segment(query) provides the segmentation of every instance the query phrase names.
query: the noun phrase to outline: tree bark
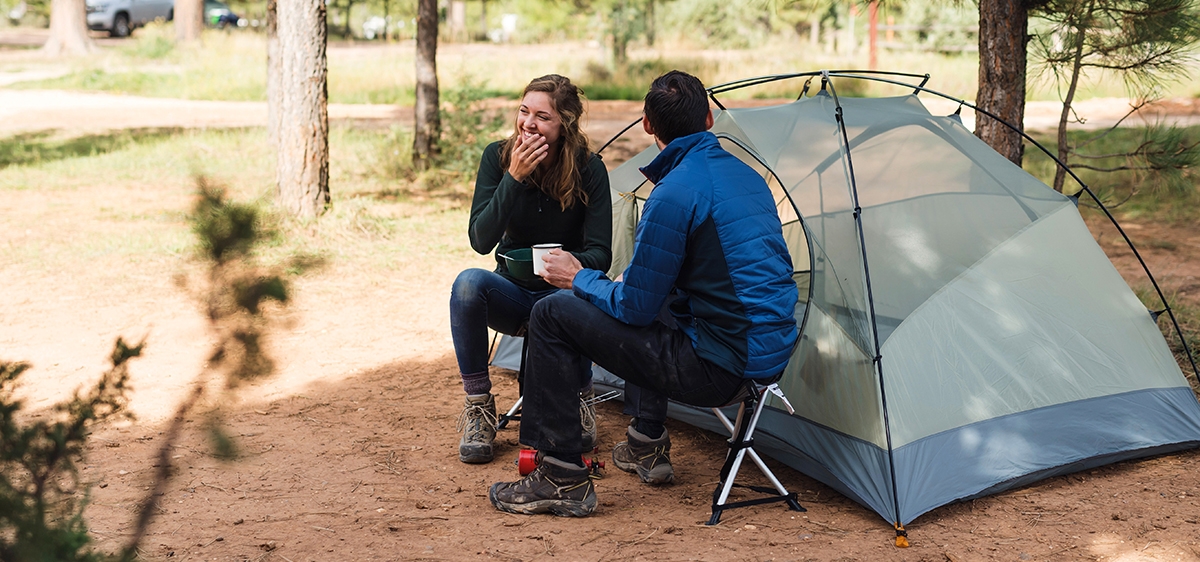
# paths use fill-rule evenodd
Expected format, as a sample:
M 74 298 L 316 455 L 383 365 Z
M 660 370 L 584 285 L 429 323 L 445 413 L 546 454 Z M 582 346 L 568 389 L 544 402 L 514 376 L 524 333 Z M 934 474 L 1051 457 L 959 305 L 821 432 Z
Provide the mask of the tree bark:
M 978 92 L 975 105 L 1022 131 L 1025 105 L 1027 45 L 1028 6 L 1024 0 L 980 0 Z M 975 135 L 1019 167 L 1023 158 L 1024 146 L 1021 134 L 977 110 L 976 116 Z
M 279 137 L 280 119 L 282 107 L 282 62 L 279 47 L 277 10 L 278 4 L 276 0 L 267 0 L 266 9 L 267 63 L 267 75 L 266 92 L 268 100 L 268 120 L 267 127 L 269 146 L 277 151 L 279 147 Z
M 327 33 L 325 4 L 323 0 L 290 0 L 276 4 L 277 32 L 281 62 L 280 96 L 281 100 L 278 124 L 279 143 L 276 168 L 277 198 L 279 205 L 297 217 L 312 218 L 322 214 L 329 205 L 328 166 L 327 63 L 326 55 Z
M 94 51 L 97 47 L 88 34 L 85 4 L 84 0 L 52 0 L 51 4 L 50 25 L 50 37 L 42 48 L 45 54 L 53 56 L 86 54 Z
M 414 167 L 418 171 L 430 168 L 438 152 L 437 144 L 440 136 L 439 93 L 436 66 L 436 56 L 438 37 L 437 0 L 418 0 L 416 75 L 416 97 L 414 111 L 414 141 L 412 158 Z
M 176 33 L 176 42 L 181 43 L 193 42 L 199 40 L 204 27 L 203 0 L 174 0 L 174 22 Z
M 1087 32 L 1084 27 L 1091 18 L 1094 2 L 1088 2 L 1084 16 L 1075 23 L 1074 30 L 1076 42 L 1072 49 L 1072 67 L 1071 78 L 1067 93 L 1064 98 L 1057 133 L 1057 155 L 1060 162 L 1067 163 L 1069 156 L 1069 147 L 1067 143 L 1067 127 L 1073 101 L 1079 82 L 1083 60 L 1083 52 L 1086 40 Z M 1061 166 L 1057 166 L 1053 186 L 1056 191 L 1062 192 L 1066 170 Z

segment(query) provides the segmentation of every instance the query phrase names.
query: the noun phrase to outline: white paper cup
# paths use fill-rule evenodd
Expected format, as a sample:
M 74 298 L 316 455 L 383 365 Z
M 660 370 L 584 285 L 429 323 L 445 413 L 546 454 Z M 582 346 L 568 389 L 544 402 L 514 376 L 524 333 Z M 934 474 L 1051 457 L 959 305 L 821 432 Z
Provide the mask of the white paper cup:
M 545 276 L 545 263 L 542 258 L 554 249 L 560 249 L 563 245 L 556 243 L 549 243 L 547 244 L 540 244 L 532 246 L 532 258 L 534 271 L 534 275 Z

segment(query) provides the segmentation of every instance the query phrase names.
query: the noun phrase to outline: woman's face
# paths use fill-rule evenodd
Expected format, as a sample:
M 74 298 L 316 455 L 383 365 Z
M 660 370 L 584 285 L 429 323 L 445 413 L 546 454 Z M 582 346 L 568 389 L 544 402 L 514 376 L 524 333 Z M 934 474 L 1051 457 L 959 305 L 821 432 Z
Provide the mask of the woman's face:
M 517 129 L 522 137 L 522 142 L 528 141 L 536 135 L 542 135 L 549 146 L 555 147 L 561 136 L 562 128 L 561 118 L 558 113 L 553 107 L 550 96 L 544 92 L 529 92 L 524 96 L 519 109 L 517 119 Z

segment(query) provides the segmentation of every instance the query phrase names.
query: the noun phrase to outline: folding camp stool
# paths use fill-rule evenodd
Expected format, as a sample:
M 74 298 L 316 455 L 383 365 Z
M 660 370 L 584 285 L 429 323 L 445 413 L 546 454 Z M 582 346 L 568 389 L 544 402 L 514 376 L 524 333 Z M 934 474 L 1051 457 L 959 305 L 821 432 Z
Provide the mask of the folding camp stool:
M 736 397 L 724 406 L 740 402 L 735 422 L 731 422 L 720 408 L 712 408 L 713 412 L 731 434 L 728 444 L 729 450 L 720 474 L 719 482 L 713 494 L 712 515 L 707 525 L 717 525 L 724 510 L 782 501 L 787 503 L 790 510 L 802 512 L 807 511 L 798 502 L 795 492 L 789 493 L 753 449 L 753 435 L 761 416 L 768 393 L 773 394 L 782 401 L 790 414 L 795 412 L 776 382 L 772 381 L 767 384 L 747 379 Z M 735 484 L 735 480 L 744 459 L 748 455 L 772 484 L 774 489 L 764 487 Z M 734 486 L 751 489 L 772 496 L 729 503 L 728 496 Z
M 523 401 L 523 387 L 525 368 L 525 360 L 528 349 L 528 340 L 527 336 L 528 320 L 525 320 L 518 329 L 515 337 L 522 337 L 522 346 L 520 358 L 520 364 L 517 377 L 519 397 L 508 412 L 498 418 L 496 426 L 497 429 L 504 429 L 510 420 L 520 420 L 520 411 Z
M 525 360 L 528 348 L 528 338 L 526 337 L 528 322 L 522 324 L 518 331 L 518 337 L 522 337 L 522 344 L 521 359 L 517 377 L 519 390 L 519 397 L 507 412 L 498 418 L 496 426 L 497 429 L 504 429 L 511 420 L 520 420 L 520 412 L 523 402 L 523 386 L 525 370 Z M 611 392 L 596 396 L 587 402 L 588 405 L 593 405 L 616 398 L 621 394 L 617 391 L 609 391 Z

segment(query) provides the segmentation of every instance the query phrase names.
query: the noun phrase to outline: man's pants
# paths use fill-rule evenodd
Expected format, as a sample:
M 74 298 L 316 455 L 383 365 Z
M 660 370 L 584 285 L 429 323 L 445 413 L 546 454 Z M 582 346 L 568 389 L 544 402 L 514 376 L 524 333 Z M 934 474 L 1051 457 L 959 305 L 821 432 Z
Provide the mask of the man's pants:
M 644 327 L 629 326 L 613 318 L 593 305 L 569 292 L 563 291 L 541 299 L 533 307 L 528 331 L 529 345 L 525 365 L 525 379 L 520 442 L 537 450 L 571 454 L 583 452 L 579 413 L 578 390 L 584 383 L 578 370 L 569 368 L 585 356 L 627 382 L 626 400 L 637 400 L 634 409 L 639 417 L 655 421 L 666 420 L 667 398 L 702 407 L 725 405 L 739 389 L 744 379 L 698 358 L 688 335 L 659 319 Z M 640 387 L 635 392 L 629 393 L 630 384 Z

